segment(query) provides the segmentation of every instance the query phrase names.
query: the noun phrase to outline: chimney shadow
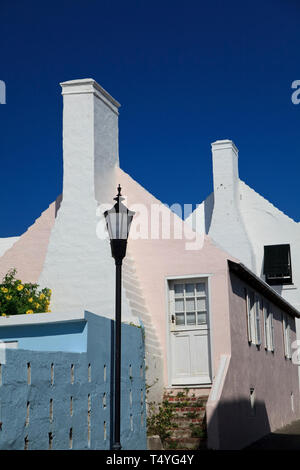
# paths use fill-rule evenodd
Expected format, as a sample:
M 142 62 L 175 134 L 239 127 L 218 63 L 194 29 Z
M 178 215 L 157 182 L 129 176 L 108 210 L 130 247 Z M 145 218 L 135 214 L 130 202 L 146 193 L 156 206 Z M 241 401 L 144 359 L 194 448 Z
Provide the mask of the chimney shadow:
M 204 203 L 204 207 L 205 227 L 205 233 L 208 234 L 210 228 L 212 217 L 214 206 L 214 194 L 213 192 L 205 199 Z
M 62 202 L 63 196 L 61 193 L 56 199 L 55 202 L 55 219 L 57 216 L 57 214 L 60 208 Z

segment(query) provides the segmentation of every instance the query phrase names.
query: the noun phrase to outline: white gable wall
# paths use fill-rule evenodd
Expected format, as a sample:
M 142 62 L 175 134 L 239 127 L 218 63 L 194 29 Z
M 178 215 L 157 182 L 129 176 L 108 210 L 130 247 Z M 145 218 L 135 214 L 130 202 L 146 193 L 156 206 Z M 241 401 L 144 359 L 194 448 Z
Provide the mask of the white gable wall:
M 212 145 L 213 151 L 214 193 L 201 203 L 197 208 L 186 220 L 198 233 L 208 233 L 215 242 L 229 253 L 237 258 L 256 274 L 264 279 L 263 270 L 264 245 L 281 244 L 290 244 L 291 250 L 293 285 L 272 287 L 288 301 L 298 309 L 300 309 L 300 224 L 296 222 L 274 206 L 239 179 L 237 171 L 232 171 L 232 160 L 238 155 L 233 142 L 231 154 L 216 153 L 217 143 L 221 147 L 230 147 L 230 141 L 218 141 Z M 297 322 L 298 335 L 300 339 L 299 320 Z M 233 187 L 236 192 L 233 196 Z
M 0 238 L 0 257 L 3 256 L 6 251 L 9 250 L 20 237 L 8 237 L 6 238 Z
M 256 274 L 264 279 L 263 272 L 263 266 L 264 246 L 274 244 L 290 244 L 291 248 L 292 270 L 294 286 L 290 285 L 277 287 L 274 289 L 298 309 L 300 309 L 300 225 L 286 215 L 240 180 L 240 193 L 241 197 L 240 204 L 240 211 L 251 242 L 256 261 Z

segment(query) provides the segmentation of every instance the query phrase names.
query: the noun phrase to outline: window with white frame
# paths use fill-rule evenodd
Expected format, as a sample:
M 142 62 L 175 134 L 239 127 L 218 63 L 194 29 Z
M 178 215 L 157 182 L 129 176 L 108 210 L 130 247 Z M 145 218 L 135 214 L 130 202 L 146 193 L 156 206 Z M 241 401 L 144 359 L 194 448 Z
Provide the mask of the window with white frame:
M 207 279 L 196 279 L 198 280 L 189 279 L 185 280 L 175 280 L 170 282 L 170 303 L 171 307 L 170 311 L 171 317 L 171 322 L 177 329 L 194 327 L 208 324 L 207 314 L 208 316 Z
M 248 341 L 253 344 L 257 345 L 261 345 L 261 308 L 262 302 L 260 297 L 251 289 L 245 288 L 246 311 L 247 315 L 247 323 Z
M 270 308 L 270 304 L 266 301 L 264 301 L 263 304 L 263 308 L 264 330 L 264 346 L 267 351 L 274 351 L 274 329 L 273 318 L 273 314 Z
M 291 342 L 290 327 L 290 323 L 288 315 L 285 313 L 282 314 L 283 326 L 284 348 L 285 356 L 286 358 L 291 359 Z

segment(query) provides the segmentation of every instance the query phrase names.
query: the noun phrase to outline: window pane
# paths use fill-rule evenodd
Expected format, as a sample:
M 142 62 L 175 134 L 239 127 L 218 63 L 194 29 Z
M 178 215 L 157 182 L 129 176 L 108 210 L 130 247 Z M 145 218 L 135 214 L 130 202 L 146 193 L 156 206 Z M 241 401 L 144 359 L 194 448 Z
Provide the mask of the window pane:
M 206 294 L 205 287 L 205 283 L 198 283 L 197 282 L 196 287 L 197 294 L 205 295 Z
M 175 299 L 175 312 L 183 312 L 184 310 L 184 300 L 182 299 Z
M 187 311 L 191 311 L 195 310 L 195 299 L 186 299 L 186 309 Z
M 206 299 L 204 298 L 197 298 L 197 310 L 201 310 L 204 311 L 206 310 Z
M 188 312 L 186 313 L 187 325 L 195 325 L 196 323 L 196 314 L 193 312 Z
M 175 297 L 182 296 L 183 296 L 183 284 L 175 284 L 174 287 Z
M 207 322 L 207 317 L 206 313 L 202 312 L 198 312 L 197 315 L 197 321 L 198 325 L 201 324 L 206 324 Z
M 194 296 L 194 284 L 185 284 L 185 292 L 186 296 Z
M 176 325 L 183 325 L 185 324 L 184 313 L 176 313 Z

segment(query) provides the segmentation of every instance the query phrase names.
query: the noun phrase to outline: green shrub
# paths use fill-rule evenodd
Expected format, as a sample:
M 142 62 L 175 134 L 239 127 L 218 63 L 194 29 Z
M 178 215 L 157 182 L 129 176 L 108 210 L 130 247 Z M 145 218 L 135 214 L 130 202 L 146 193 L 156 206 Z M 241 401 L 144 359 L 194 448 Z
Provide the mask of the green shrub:
M 49 307 L 50 304 L 51 290 L 47 288 L 39 290 L 38 284 L 28 283 L 23 283 L 19 280 L 15 278 L 17 270 L 12 268 L 4 277 L 0 286 L 0 315 L 5 316 L 23 314 L 30 314 L 46 312 L 50 312 Z
M 154 403 L 150 403 L 149 405 L 147 423 L 147 429 L 148 435 L 159 435 L 161 439 L 162 443 L 171 435 L 170 429 L 176 427 L 172 421 L 175 416 L 174 409 L 174 405 L 165 400 L 158 406 L 158 412 Z

